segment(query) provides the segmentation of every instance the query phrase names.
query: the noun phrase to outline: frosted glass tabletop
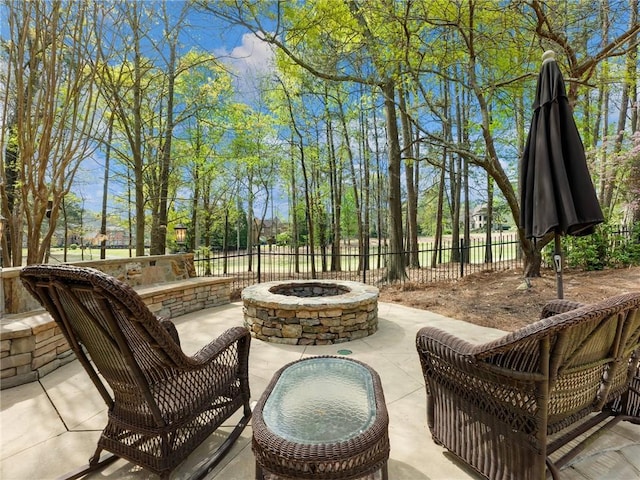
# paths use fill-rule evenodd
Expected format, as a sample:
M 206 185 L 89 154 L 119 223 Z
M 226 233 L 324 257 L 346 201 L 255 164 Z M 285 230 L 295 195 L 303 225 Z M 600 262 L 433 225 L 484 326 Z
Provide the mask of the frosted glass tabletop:
M 263 414 L 264 422 L 273 433 L 291 442 L 305 444 L 337 443 L 354 437 L 366 431 L 374 423 L 376 416 L 375 396 L 371 374 L 366 367 L 349 359 L 337 358 L 310 358 L 295 363 L 284 370 L 264 405 Z

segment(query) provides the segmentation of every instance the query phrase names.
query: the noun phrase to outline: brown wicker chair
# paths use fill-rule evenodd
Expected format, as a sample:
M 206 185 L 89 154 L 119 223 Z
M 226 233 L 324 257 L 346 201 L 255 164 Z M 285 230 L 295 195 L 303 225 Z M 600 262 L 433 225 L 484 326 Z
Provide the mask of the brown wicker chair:
M 638 402 L 638 365 L 640 357 L 640 292 L 617 296 L 593 305 L 585 305 L 559 300 L 551 302 L 542 311 L 542 320 L 494 341 L 481 345 L 473 345 L 435 328 L 427 327 L 417 332 L 416 343 L 427 390 L 427 419 L 434 441 L 442 445 L 484 476 L 491 479 L 544 479 L 548 473 L 558 479 L 558 470 L 581 450 L 580 444 L 552 462 L 549 456 L 596 425 L 599 433 L 623 419 L 640 424 Z
M 177 331 L 172 322 L 155 317 L 131 287 L 97 270 L 67 265 L 37 265 L 25 267 L 20 274 L 26 288 L 49 312 L 58 324 L 75 353 L 108 406 L 108 422 L 100 437 L 95 453 L 86 466 L 68 474 L 67 478 L 78 478 L 119 458 L 123 458 L 165 478 L 200 444 L 234 413 L 242 407 L 244 415 L 233 431 L 193 477 L 204 477 L 230 449 L 250 419 L 248 372 L 248 359 L 251 336 L 243 327 L 231 328 L 191 357 L 185 355 L 180 347 Z M 100 461 L 101 450 L 113 453 Z

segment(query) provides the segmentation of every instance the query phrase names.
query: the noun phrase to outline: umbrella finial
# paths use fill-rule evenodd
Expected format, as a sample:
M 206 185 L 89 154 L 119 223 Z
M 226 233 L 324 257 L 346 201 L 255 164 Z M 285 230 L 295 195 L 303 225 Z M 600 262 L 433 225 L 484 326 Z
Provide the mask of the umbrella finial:
M 543 65 L 549 61 L 555 61 L 555 57 L 556 55 L 554 51 L 552 50 L 548 50 L 543 53 L 542 58 L 542 63 Z

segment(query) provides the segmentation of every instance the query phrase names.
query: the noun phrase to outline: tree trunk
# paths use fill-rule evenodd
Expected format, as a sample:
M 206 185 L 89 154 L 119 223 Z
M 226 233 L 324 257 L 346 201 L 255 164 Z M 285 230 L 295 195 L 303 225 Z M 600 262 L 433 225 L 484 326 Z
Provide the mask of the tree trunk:
M 132 4 L 133 12 L 131 25 L 133 34 L 134 54 L 134 74 L 133 89 L 134 99 L 132 113 L 134 126 L 132 152 L 134 167 L 135 207 L 136 214 L 135 223 L 135 252 L 136 256 L 145 256 L 145 206 L 144 183 L 144 169 L 142 151 L 142 77 L 139 29 L 137 9 L 136 5 Z
M 370 219 L 371 207 L 370 203 L 371 199 L 370 170 L 371 159 L 370 150 L 368 146 L 369 134 L 369 130 L 367 118 L 364 112 L 364 108 L 360 109 L 361 142 L 362 156 L 364 165 L 363 176 L 363 184 L 362 188 L 364 196 L 363 203 L 363 229 L 364 233 L 363 240 L 363 250 L 361 254 L 363 258 L 363 263 L 362 267 L 363 271 L 370 269 L 370 256 L 371 236 Z M 361 103 L 364 96 L 364 91 L 361 91 L 360 99 Z
M 308 232 L 308 246 L 311 253 L 310 260 L 311 278 L 317 278 L 314 250 L 315 248 L 314 237 L 313 206 L 310 180 L 305 157 L 304 139 L 296 123 L 296 116 L 294 115 L 292 102 L 287 90 L 283 88 L 287 100 L 287 104 L 294 133 L 297 138 L 295 143 L 298 147 L 300 161 L 303 178 L 303 183 L 305 203 L 305 216 Z
M 402 129 L 403 147 L 403 152 L 405 171 L 405 180 L 407 195 L 407 237 L 408 265 L 416 268 L 420 266 L 418 252 L 417 210 L 417 195 L 414 183 L 414 166 L 417 157 L 415 154 L 412 142 L 413 137 L 407 112 L 405 93 L 403 89 L 399 88 L 398 93 L 400 105 L 400 117 Z
M 493 210 L 494 190 L 493 179 L 487 174 L 487 210 L 486 215 L 487 219 L 485 227 L 486 227 L 485 236 L 485 252 L 484 261 L 489 264 L 493 262 L 492 248 Z
M 389 164 L 388 168 L 389 174 L 388 182 L 389 214 L 390 251 L 388 268 L 386 281 L 403 280 L 406 276 L 403 249 L 403 224 L 400 174 L 401 166 L 401 152 L 398 133 L 395 103 L 395 86 L 393 80 L 388 80 L 381 86 L 384 97 L 384 107 L 386 119 L 387 135 L 389 154 Z
M 525 278 L 541 277 L 541 267 L 542 259 L 541 248 L 537 248 L 533 241 L 529 240 L 525 240 L 520 242 L 523 247 L 524 265 L 523 274 Z
M 380 161 L 381 154 L 380 151 L 380 144 L 378 124 L 376 116 L 376 108 L 372 108 L 373 120 L 375 151 L 375 172 L 376 178 L 375 182 L 376 220 L 376 234 L 378 242 L 378 251 L 376 267 L 379 270 L 382 266 L 382 254 L 383 242 L 386 247 L 386 225 L 384 224 L 383 207 L 383 197 L 384 199 L 382 176 L 382 167 Z
M 627 74 L 623 83 L 623 88 L 620 112 L 617 131 L 618 135 L 616 141 L 615 150 L 616 154 L 622 150 L 622 144 L 627 115 L 630 117 L 630 123 L 632 135 L 637 131 L 637 114 L 638 110 L 637 87 L 637 48 L 631 48 L 627 54 L 626 61 L 626 70 Z M 640 156 L 636 155 L 630 161 L 629 176 L 625 183 L 627 184 L 626 192 L 627 202 L 630 207 L 629 218 L 634 223 L 640 221 L 640 202 L 637 201 L 637 189 L 640 184 Z M 630 0 L 630 5 L 631 13 L 629 21 L 631 26 L 638 22 L 638 12 L 639 2 L 636 0 Z M 633 44 L 637 41 L 638 35 L 634 35 L 632 39 Z
M 223 274 L 227 275 L 228 271 L 228 263 L 229 241 L 229 232 L 230 228 L 229 213 L 229 206 L 226 202 L 224 210 L 224 223 L 222 244 L 223 258 Z
M 358 248 L 359 252 L 363 252 L 364 248 L 364 236 L 362 220 L 362 211 L 361 192 L 358 186 L 359 182 L 356 173 L 356 168 L 355 161 L 351 145 L 351 137 L 349 134 L 346 118 L 342 102 L 338 96 L 337 101 L 340 115 L 340 119 L 344 138 L 344 147 L 348 155 L 355 209 L 358 241 Z M 363 266 L 361 263 L 362 257 L 360 257 L 360 263 L 357 269 L 362 270 Z
M 190 224 L 191 230 L 191 234 L 189 238 L 190 242 L 190 248 L 189 250 L 193 252 L 199 245 L 196 240 L 198 236 L 198 230 L 199 232 L 198 223 L 200 202 L 209 202 L 209 195 L 202 195 L 202 181 L 200 177 L 200 170 L 199 165 L 194 169 L 193 188 L 193 194 L 191 214 Z M 164 237 L 163 246 L 166 242 L 166 229 L 165 227 Z M 208 246 L 209 244 L 208 238 L 204 245 Z M 211 222 L 207 219 L 205 223 L 209 224 Z M 203 207 L 203 211 L 207 212 L 207 209 Z M 166 218 L 164 226 L 168 223 Z M 210 232 L 207 228 L 204 232 Z
M 174 99 L 175 71 L 177 39 L 173 38 L 170 42 L 169 62 L 166 73 L 168 82 L 168 87 L 166 96 L 167 100 L 166 126 L 162 148 L 160 175 L 160 184 L 159 188 L 160 194 L 157 216 L 157 220 L 153 221 L 154 230 L 151 236 L 150 255 L 164 255 L 166 251 L 166 238 L 168 219 L 168 202 L 169 180 L 171 165 L 171 151 L 174 126 Z M 194 247 L 195 233 L 195 228 L 197 220 L 197 209 L 192 210 L 192 222 L 190 226 L 191 234 L 189 237 L 191 244 L 189 250 L 193 251 Z
M 100 242 L 100 259 L 106 259 L 107 229 L 107 218 L 108 196 L 109 175 L 110 169 L 110 162 L 111 146 L 113 130 L 113 116 L 110 116 L 109 121 L 105 157 L 105 161 L 103 185 L 103 192 L 101 216 L 101 222 L 100 233 L 101 237 Z
M 294 269 L 295 273 L 300 273 L 299 244 L 299 231 L 297 209 L 298 209 L 297 190 L 297 178 L 295 165 L 294 144 L 294 137 L 293 132 L 291 132 L 290 141 L 290 161 L 291 183 L 291 199 L 290 214 L 292 219 L 291 246 L 294 252 Z
M 331 251 L 331 260 L 330 271 L 341 271 L 341 258 L 340 254 L 341 230 L 342 187 L 342 168 L 338 164 L 335 152 L 332 121 L 328 109 L 328 96 L 325 88 L 325 107 L 326 129 L 329 167 L 330 191 L 331 219 L 332 230 Z
M 461 166 L 462 162 L 460 154 L 450 154 L 449 172 L 450 180 L 451 214 L 452 222 L 452 262 L 460 262 L 462 258 L 459 241 L 460 233 L 460 216 L 461 210 L 460 206 L 461 198 Z M 457 137 L 456 142 L 462 145 L 462 132 L 463 128 L 462 121 L 461 103 L 460 99 L 458 86 L 456 84 L 455 113 Z M 448 124 L 448 135 L 450 140 L 454 140 L 451 130 L 451 121 Z M 448 118 L 454 118 L 451 114 Z
M 438 196 L 436 218 L 436 229 L 434 237 L 434 246 L 431 261 L 431 268 L 436 268 L 441 259 L 441 253 L 443 230 L 444 193 L 445 191 L 445 169 L 447 154 L 447 149 L 445 148 L 442 154 L 442 164 L 440 168 L 440 180 L 438 186 Z M 444 125 L 442 129 L 446 128 Z
M 471 213 L 470 212 L 469 189 L 469 162 L 466 156 L 463 160 L 463 181 L 464 203 L 464 243 L 466 247 L 462 254 L 464 263 L 470 263 L 470 252 L 469 248 L 471 235 L 470 228 Z M 462 127 L 462 142 L 466 149 L 470 145 L 469 135 L 469 124 L 468 120 L 469 116 L 469 107 L 468 92 L 466 89 L 463 93 L 462 119 L 461 123 Z M 467 92 L 466 96 L 463 94 Z
M 254 186 L 253 177 L 249 172 L 246 179 L 247 183 L 247 214 L 246 218 L 247 222 L 246 245 L 248 257 L 248 271 L 253 271 L 253 249 L 255 237 L 254 196 L 253 190 Z M 238 202 L 241 203 L 242 199 L 238 195 Z
M 63 254 L 63 262 L 68 262 L 67 256 L 68 252 L 69 234 L 69 224 L 67 216 L 66 205 L 64 197 L 61 202 L 61 207 L 63 226 L 63 235 L 64 239 Z

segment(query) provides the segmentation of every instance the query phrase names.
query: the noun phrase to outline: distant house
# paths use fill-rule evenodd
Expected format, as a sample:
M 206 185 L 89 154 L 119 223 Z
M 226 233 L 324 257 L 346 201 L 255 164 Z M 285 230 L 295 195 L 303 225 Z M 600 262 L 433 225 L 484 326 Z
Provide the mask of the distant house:
M 111 247 L 126 247 L 129 243 L 129 239 L 127 234 L 124 229 L 107 229 L 107 245 Z
M 484 229 L 486 225 L 488 220 L 487 212 L 487 208 L 486 204 L 482 204 L 475 207 L 471 213 L 470 226 L 471 230 L 479 230 Z
M 282 221 L 277 218 L 273 219 L 265 219 L 262 223 L 259 218 L 254 218 L 253 241 L 255 245 L 259 242 L 263 244 L 268 243 L 268 244 L 275 243 L 275 237 L 280 233 L 287 231 L 288 227 L 289 227 L 287 223 Z M 258 232 L 260 232 L 260 238 L 258 238 Z
M 470 224 L 470 230 L 485 230 L 489 219 L 488 217 L 486 204 L 482 204 L 475 207 L 471 213 Z M 512 227 L 502 219 L 501 221 L 501 216 L 494 211 L 493 213 L 492 226 L 492 230 L 496 231 L 503 230 L 508 230 Z
M 105 236 L 103 236 L 98 232 L 91 236 L 90 240 L 91 246 L 100 246 L 102 241 L 106 236 L 106 246 L 113 248 L 122 248 L 128 246 L 128 237 L 124 229 L 114 228 L 108 228 Z

